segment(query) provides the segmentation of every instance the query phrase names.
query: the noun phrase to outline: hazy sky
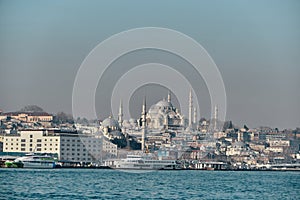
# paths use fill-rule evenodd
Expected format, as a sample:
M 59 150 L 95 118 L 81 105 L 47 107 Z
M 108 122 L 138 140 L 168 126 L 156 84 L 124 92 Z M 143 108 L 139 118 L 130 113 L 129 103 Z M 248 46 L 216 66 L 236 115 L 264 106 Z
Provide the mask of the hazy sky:
M 0 0 L 0 109 L 7 111 L 13 111 L 19 109 L 25 105 L 34 104 L 41 106 L 48 112 L 55 113 L 59 111 L 72 112 L 72 88 L 77 71 L 84 59 L 95 46 L 110 36 L 119 32 L 138 27 L 164 27 L 179 31 L 193 38 L 205 48 L 218 66 L 224 81 L 227 95 L 227 119 L 232 121 L 239 125 L 246 124 L 252 127 L 264 125 L 282 128 L 294 128 L 300 126 L 300 11 L 300 1 L 278 1 L 274 0 L 266 1 L 259 0 L 255 1 L 193 1 L 176 3 L 175 1 L 118 1 L 20 1 Z M 205 91 L 205 86 L 201 86 L 203 94 L 197 94 L 202 100 L 203 107 L 201 115 L 209 118 L 209 98 Z M 111 111 L 101 102 L 97 102 L 96 106 L 100 116 L 107 116 Z M 163 97 L 162 90 L 156 88 L 151 94 L 150 104 Z M 133 112 L 139 113 L 141 105 L 136 105 Z

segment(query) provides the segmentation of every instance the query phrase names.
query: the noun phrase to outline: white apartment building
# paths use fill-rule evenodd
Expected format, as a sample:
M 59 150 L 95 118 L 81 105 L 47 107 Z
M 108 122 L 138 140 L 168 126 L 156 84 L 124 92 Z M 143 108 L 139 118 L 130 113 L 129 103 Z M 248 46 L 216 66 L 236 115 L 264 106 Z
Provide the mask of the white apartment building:
M 117 156 L 117 146 L 109 141 L 100 137 L 90 136 L 73 132 L 62 132 L 58 130 L 23 130 L 18 132 L 18 134 L 8 134 L 3 137 L 3 152 L 13 152 L 28 153 L 32 152 L 41 153 L 48 153 L 57 154 L 59 160 L 63 161 L 82 162 L 94 162 L 99 161 L 107 157 L 111 158 Z

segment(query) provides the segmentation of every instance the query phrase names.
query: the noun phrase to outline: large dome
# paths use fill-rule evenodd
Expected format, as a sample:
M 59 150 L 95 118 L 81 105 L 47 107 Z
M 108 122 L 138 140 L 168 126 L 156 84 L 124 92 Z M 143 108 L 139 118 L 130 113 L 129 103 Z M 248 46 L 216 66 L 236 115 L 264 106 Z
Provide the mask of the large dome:
M 159 101 L 157 104 L 156 102 L 156 106 L 161 107 L 173 107 L 171 103 L 172 102 L 169 102 L 165 100 L 163 100 Z
M 114 119 L 110 116 L 110 117 L 105 119 L 102 123 L 101 126 L 104 127 L 119 127 L 118 121 Z
M 173 105 L 169 102 L 165 100 L 162 100 L 157 103 L 151 106 L 149 110 L 149 113 L 152 114 L 161 113 L 159 114 L 165 113 L 169 111 L 170 111 L 174 110 Z

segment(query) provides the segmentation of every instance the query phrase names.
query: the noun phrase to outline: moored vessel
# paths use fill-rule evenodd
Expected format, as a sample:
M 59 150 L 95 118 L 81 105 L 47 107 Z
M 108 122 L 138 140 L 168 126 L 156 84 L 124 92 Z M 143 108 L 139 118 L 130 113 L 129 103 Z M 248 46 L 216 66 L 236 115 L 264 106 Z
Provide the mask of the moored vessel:
M 54 158 L 50 156 L 46 155 L 27 154 L 25 156 L 15 159 L 13 163 L 24 168 L 38 168 L 42 169 L 44 168 L 46 169 L 55 168 L 56 164 Z
M 127 155 L 127 158 L 119 160 L 116 161 L 114 167 L 116 169 L 124 169 L 143 170 L 167 170 L 180 169 L 180 167 L 176 160 L 159 160 L 147 155 Z

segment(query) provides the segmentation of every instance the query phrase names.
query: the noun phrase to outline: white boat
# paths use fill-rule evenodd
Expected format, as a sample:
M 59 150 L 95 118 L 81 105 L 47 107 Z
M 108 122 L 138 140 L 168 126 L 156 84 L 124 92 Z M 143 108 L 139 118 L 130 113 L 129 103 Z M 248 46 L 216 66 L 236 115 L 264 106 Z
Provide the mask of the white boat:
M 46 169 L 55 168 L 56 165 L 53 157 L 46 155 L 40 155 L 31 154 L 21 157 L 17 158 L 14 162 L 15 163 L 21 163 L 22 167 L 25 168 L 44 168 Z
M 124 169 L 143 170 L 152 170 L 171 169 L 180 169 L 179 165 L 177 164 L 176 160 L 161 160 L 155 159 L 152 157 L 144 155 L 145 156 L 139 155 L 127 155 L 127 158 L 119 160 L 116 161 L 115 164 L 114 168 L 117 169 Z

